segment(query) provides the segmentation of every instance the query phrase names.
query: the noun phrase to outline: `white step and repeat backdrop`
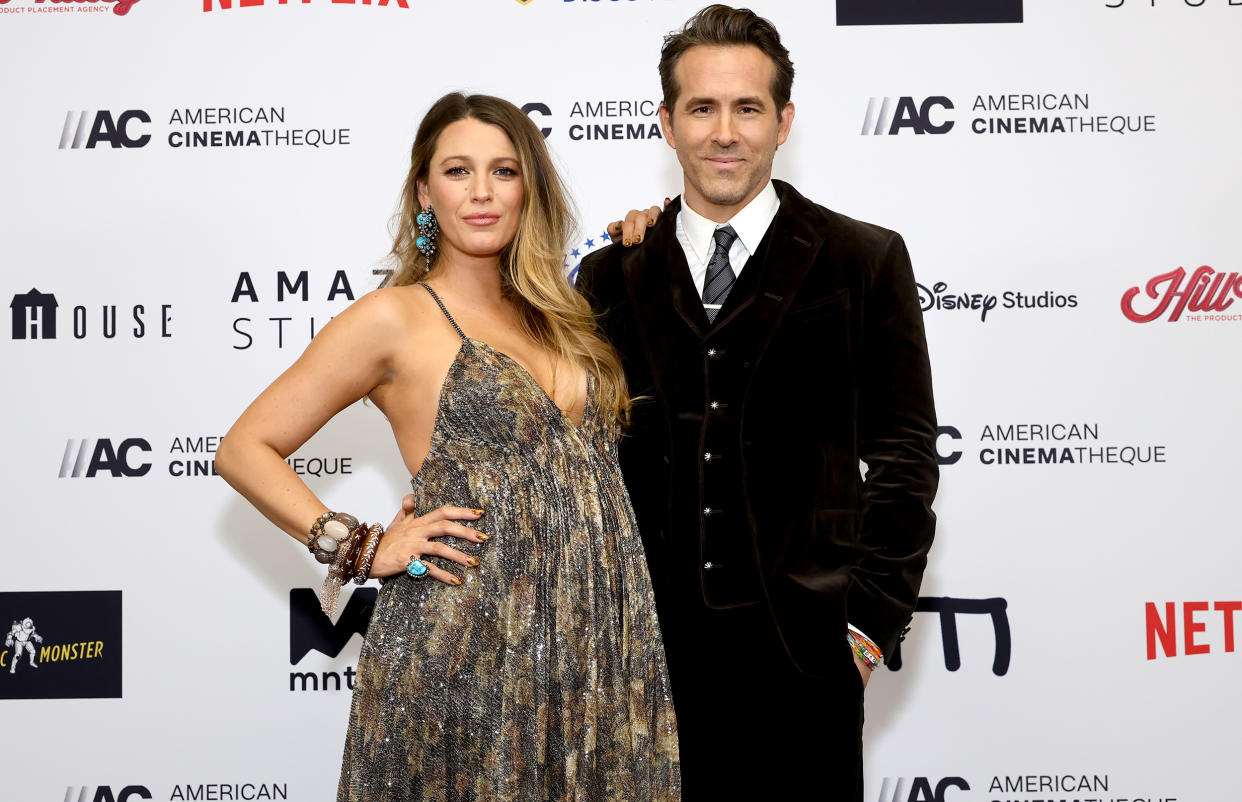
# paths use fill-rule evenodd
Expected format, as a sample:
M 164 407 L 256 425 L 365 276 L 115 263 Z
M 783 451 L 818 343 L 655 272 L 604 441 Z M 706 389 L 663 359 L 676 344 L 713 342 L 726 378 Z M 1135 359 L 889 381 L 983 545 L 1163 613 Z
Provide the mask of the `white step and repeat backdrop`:
M 600 246 L 606 221 L 680 191 L 680 172 L 656 125 L 658 46 L 700 3 L 653 0 L 1 0 L 0 253 L 12 332 L 1 338 L 5 383 L 0 672 L 0 799 L 21 801 L 332 799 L 368 591 L 359 589 L 335 625 L 313 612 L 319 567 L 212 475 L 212 452 L 229 423 L 335 313 L 377 284 L 414 127 L 431 101 L 449 89 L 496 93 L 524 106 L 546 132 L 577 196 L 582 229 L 566 267 Z M 939 532 L 901 670 L 877 674 L 867 694 L 868 801 L 1237 800 L 1238 634 L 1242 612 L 1237 506 L 1242 322 L 1239 58 L 1242 0 L 1083 0 L 755 2 L 783 33 L 796 65 L 796 123 L 775 172 L 827 207 L 902 231 L 914 257 L 936 374 L 943 469 Z M 407 483 L 382 415 L 362 404 L 349 409 L 292 458 L 294 466 L 327 503 L 388 520 Z

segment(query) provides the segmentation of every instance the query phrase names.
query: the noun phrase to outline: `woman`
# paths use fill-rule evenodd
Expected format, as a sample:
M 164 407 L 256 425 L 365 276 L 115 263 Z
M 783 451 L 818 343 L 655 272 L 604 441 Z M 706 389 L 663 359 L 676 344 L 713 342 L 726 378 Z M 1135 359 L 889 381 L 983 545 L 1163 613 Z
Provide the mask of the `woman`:
M 220 473 L 269 519 L 340 572 L 385 578 L 361 653 L 338 794 L 338 800 L 660 800 L 680 797 L 675 722 L 645 560 L 615 457 L 615 441 L 629 405 L 619 360 L 596 332 L 588 306 L 564 280 L 561 263 L 572 225 L 564 192 L 538 129 L 515 106 L 498 98 L 449 94 L 434 104 L 416 134 L 393 253 L 400 266 L 386 287 L 366 295 L 327 325 L 293 366 L 260 395 L 225 436 L 215 462 Z M 417 508 L 381 535 L 360 525 L 341 546 L 332 541 L 358 522 L 325 506 L 283 461 L 338 411 L 366 396 L 387 416 L 412 479 Z

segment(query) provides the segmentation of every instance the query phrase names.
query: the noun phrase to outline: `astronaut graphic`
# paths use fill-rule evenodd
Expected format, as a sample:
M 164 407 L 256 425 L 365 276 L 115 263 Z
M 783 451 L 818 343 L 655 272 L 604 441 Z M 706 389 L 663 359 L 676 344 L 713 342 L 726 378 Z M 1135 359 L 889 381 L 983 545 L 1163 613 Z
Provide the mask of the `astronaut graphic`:
M 10 673 L 15 673 L 23 651 L 28 651 L 30 666 L 38 669 L 38 665 L 35 661 L 35 643 L 43 643 L 43 638 L 36 632 L 32 619 L 28 617 L 20 622 L 13 622 L 11 629 L 5 639 L 5 646 L 13 648 L 14 650 L 11 662 Z

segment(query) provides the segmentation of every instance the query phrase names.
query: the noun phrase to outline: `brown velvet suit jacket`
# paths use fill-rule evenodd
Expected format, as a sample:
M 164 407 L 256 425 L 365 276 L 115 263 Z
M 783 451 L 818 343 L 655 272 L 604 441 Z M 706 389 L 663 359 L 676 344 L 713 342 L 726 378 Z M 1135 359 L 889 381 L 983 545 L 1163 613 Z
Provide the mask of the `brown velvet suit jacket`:
M 684 366 L 702 364 L 708 376 L 707 353 L 716 342 L 727 345 L 736 364 L 727 386 L 712 386 L 702 398 L 728 398 L 736 405 L 727 437 L 740 458 L 730 469 L 741 471 L 742 507 L 766 603 L 793 663 L 807 674 L 823 676 L 840 653 L 846 620 L 869 634 L 890 659 L 910 622 L 935 525 L 932 504 L 937 487 L 936 422 L 922 316 L 907 250 L 899 234 L 837 214 L 806 199 L 789 185 L 776 181 L 780 209 L 755 255 L 751 257 L 713 326 L 708 324 L 674 231 L 680 198 L 671 204 L 640 247 L 611 246 L 584 259 L 576 284 L 598 313 L 602 329 L 621 354 L 632 395 L 649 397 L 635 405 L 633 425 L 621 445 L 622 465 L 654 575 L 660 571 L 678 505 L 693 504 L 697 489 L 675 485 L 676 462 L 700 457 L 675 444 L 674 425 L 688 416 L 705 414 L 672 389 L 687 378 Z

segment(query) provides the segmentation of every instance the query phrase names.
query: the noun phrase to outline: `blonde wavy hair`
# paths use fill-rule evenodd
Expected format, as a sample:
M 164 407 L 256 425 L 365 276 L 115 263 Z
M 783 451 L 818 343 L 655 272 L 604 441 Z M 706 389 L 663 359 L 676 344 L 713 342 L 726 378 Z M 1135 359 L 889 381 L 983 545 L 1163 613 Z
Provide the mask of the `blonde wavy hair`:
M 517 153 L 524 190 L 520 222 L 515 237 L 499 254 L 503 295 L 516 307 L 523 332 L 558 358 L 583 367 L 595 378 L 597 407 L 619 426 L 628 422 L 631 404 L 621 363 L 614 349 L 601 335 L 589 304 L 570 284 L 563 270 L 566 247 L 574 233 L 574 219 L 568 193 L 551 159 L 543 136 L 528 116 L 510 102 L 490 95 L 451 93 L 436 101 L 422 120 L 412 147 L 410 168 L 403 187 L 399 211 L 394 219 L 391 255 L 397 266 L 383 286 L 413 285 L 437 269 L 440 250 L 432 256 L 430 269 L 415 243 L 420 234 L 416 216 L 422 211 L 417 196 L 418 183 L 426 182 L 439 135 L 448 125 L 466 118 L 497 126 L 506 133 Z

